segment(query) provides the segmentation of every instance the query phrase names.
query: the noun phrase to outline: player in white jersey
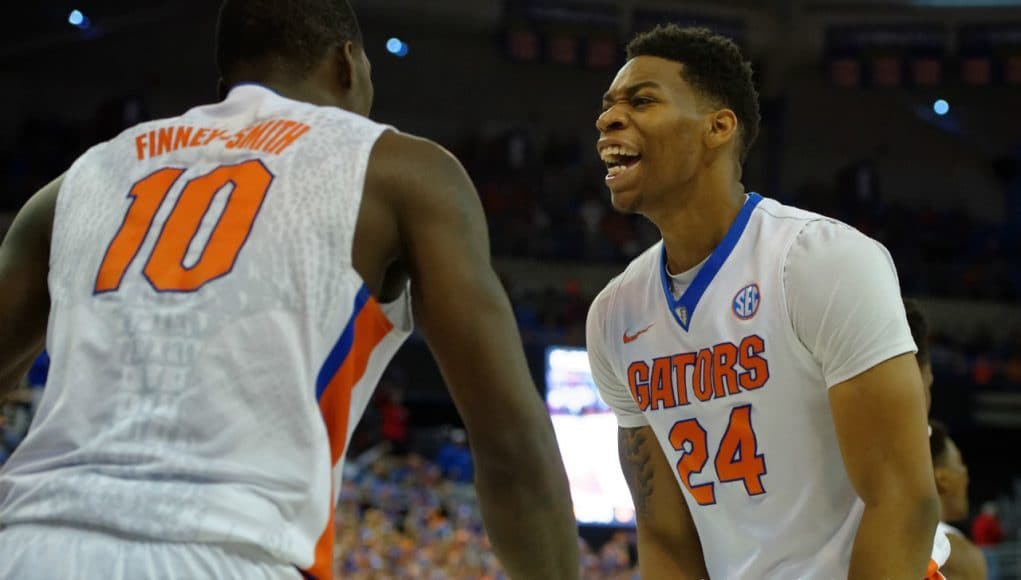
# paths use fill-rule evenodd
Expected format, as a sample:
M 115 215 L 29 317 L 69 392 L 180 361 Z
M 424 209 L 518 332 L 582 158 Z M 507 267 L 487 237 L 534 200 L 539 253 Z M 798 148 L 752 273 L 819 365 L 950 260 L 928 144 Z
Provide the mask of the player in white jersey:
M 946 522 L 954 522 L 966 520 L 969 514 L 968 483 L 968 470 L 960 451 L 942 424 L 934 421 L 931 424 L 930 445 L 934 475 L 940 499 L 940 521 L 938 528 L 948 539 L 951 550 L 948 559 L 942 569 L 945 576 L 950 579 L 975 580 L 985 580 L 988 575 L 986 559 L 982 551 L 959 530 Z
M 920 305 L 916 301 L 909 299 L 904 299 L 905 312 L 912 338 L 916 346 L 915 360 L 918 364 L 924 390 L 926 414 L 931 410 L 931 391 L 934 380 L 928 337 L 929 333 L 928 322 Z M 960 557 L 959 553 L 951 552 L 951 542 L 948 537 L 948 532 L 951 528 L 940 521 L 936 529 L 928 571 L 927 580 L 937 580 L 943 577 L 941 573 L 946 570 L 948 561 Z M 933 430 L 930 426 L 929 431 L 930 451 L 934 447 Z M 937 478 L 937 491 L 940 492 L 941 504 L 943 499 L 938 476 Z M 933 454 L 933 462 L 937 461 L 935 454 Z
M 926 574 L 938 508 L 928 455 L 923 391 L 892 261 L 883 247 L 844 224 L 743 191 L 740 164 L 758 131 L 758 105 L 750 68 L 733 43 L 706 30 L 666 26 L 638 36 L 628 47 L 628 59 L 604 96 L 597 149 L 608 167 L 606 180 L 616 210 L 643 214 L 659 228 L 663 239 L 636 259 L 597 296 L 588 315 L 587 337 L 594 379 L 618 418 L 621 463 L 636 506 L 642 578 L 793 579 L 877 578 L 920 579 Z
M 577 538 L 567 483 L 549 419 L 529 375 L 507 298 L 490 264 L 485 220 L 475 191 L 457 160 L 434 144 L 369 121 L 373 86 L 355 15 L 344 0 L 228 0 L 220 13 L 218 63 L 229 93 L 224 101 L 133 128 L 87 152 L 61 177 L 38 193 L 19 214 L 0 250 L 0 387 L 9 388 L 46 343 L 52 362 L 43 401 L 27 438 L 0 473 L 0 578 L 332 578 L 333 510 L 348 442 L 384 367 L 411 329 L 410 303 L 445 376 L 471 438 L 481 510 L 495 550 L 512 577 L 577 578 Z

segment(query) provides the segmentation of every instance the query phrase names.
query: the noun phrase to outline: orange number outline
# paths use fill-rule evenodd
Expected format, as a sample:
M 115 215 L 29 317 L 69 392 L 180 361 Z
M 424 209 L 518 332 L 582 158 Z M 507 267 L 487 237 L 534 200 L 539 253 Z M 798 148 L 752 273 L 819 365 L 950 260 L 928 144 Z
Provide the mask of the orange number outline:
M 758 443 L 751 421 L 751 404 L 732 408 L 726 429 L 718 447 L 714 462 L 717 478 L 720 483 L 740 481 L 744 484 L 746 492 L 751 496 L 767 493 L 760 478 L 767 473 L 764 454 L 758 453 Z M 699 505 L 712 505 L 716 503 L 714 482 L 692 485 L 690 479 L 692 475 L 701 473 L 708 461 L 707 432 L 696 419 L 686 419 L 674 423 L 669 434 L 669 440 L 673 448 L 682 453 L 675 466 L 681 482 Z M 690 442 L 692 446 L 690 452 L 684 449 L 685 442 Z
M 218 166 L 211 171 L 191 179 L 182 188 L 181 193 L 163 224 L 143 269 L 143 275 L 156 292 L 195 292 L 206 284 L 231 272 L 242 249 L 246 244 L 275 176 L 260 160 L 254 159 L 235 164 Z M 99 294 L 119 289 L 121 281 L 150 233 L 156 216 L 168 193 L 185 170 L 174 168 L 157 171 L 136 183 L 128 195 L 134 199 L 100 266 L 94 293 Z M 184 261 L 218 193 L 229 185 L 233 187 L 219 217 L 194 264 L 190 267 L 184 267 Z M 143 193 L 145 203 L 137 203 Z
M 752 496 L 766 493 L 760 478 L 767 472 L 764 455 L 758 453 L 758 442 L 751 423 L 751 404 L 732 408 L 727 429 L 718 449 L 714 464 L 720 483 L 738 481 L 743 482 L 747 493 Z
M 676 468 L 682 482 L 699 505 L 710 505 L 715 504 L 714 483 L 697 484 L 693 485 L 690 481 L 691 476 L 702 472 L 708 459 L 707 446 L 707 432 L 696 419 L 687 419 L 675 423 L 671 429 L 669 436 L 670 442 L 674 449 L 682 453 L 676 464 Z M 687 441 L 691 443 L 692 447 L 691 451 L 684 450 L 684 445 Z

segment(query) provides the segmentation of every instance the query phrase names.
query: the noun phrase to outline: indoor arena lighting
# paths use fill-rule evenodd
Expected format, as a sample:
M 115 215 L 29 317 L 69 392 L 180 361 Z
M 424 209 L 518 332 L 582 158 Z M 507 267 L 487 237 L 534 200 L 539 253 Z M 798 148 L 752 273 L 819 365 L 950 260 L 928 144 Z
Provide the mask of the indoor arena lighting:
M 407 55 L 409 51 L 408 43 L 403 42 L 400 38 L 392 37 L 387 41 L 386 46 L 388 52 L 398 57 L 403 57 Z

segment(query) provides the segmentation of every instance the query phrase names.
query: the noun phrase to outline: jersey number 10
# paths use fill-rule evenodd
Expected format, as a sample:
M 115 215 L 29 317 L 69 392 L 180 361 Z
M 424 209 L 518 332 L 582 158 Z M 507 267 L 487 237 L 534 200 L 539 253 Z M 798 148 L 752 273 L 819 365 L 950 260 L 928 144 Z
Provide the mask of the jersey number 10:
M 163 226 L 143 268 L 144 275 L 155 289 L 162 292 L 194 292 L 207 283 L 230 272 L 249 235 L 273 178 L 272 173 L 259 160 L 250 160 L 234 165 L 223 165 L 186 183 Z M 122 225 L 110 244 L 96 278 L 95 294 L 118 290 L 125 274 L 148 236 L 154 220 L 168 193 L 186 170 L 182 168 L 163 168 L 135 183 L 128 195 L 132 200 Z M 222 212 L 194 263 L 185 266 L 185 259 L 217 193 L 229 184 L 233 186 Z
M 766 473 L 765 457 L 757 452 L 757 441 L 751 422 L 751 404 L 732 408 L 728 425 L 720 442 L 714 462 L 715 470 L 720 482 L 743 482 L 748 495 L 759 495 L 765 493 L 760 477 Z M 716 503 L 714 483 L 691 484 L 691 476 L 702 471 L 708 459 L 707 442 L 707 432 L 696 419 L 687 419 L 674 424 L 669 433 L 669 440 L 674 449 L 683 453 L 676 466 L 681 481 L 699 505 L 711 505 Z

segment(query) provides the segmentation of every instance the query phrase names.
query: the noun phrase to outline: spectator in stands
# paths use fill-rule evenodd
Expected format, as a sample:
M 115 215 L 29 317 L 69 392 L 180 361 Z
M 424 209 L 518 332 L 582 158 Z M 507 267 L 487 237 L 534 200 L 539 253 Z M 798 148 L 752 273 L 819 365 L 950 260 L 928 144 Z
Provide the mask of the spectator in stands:
M 381 419 L 381 425 L 380 429 L 382 437 L 391 444 L 393 451 L 397 454 L 403 454 L 407 451 L 408 435 L 408 422 L 409 412 L 403 401 L 403 390 L 397 387 L 393 387 L 382 392 L 378 399 L 379 411 Z
M 960 452 L 943 425 L 937 422 L 931 422 L 930 447 L 941 508 L 939 528 L 946 536 L 950 543 L 951 549 L 950 555 L 940 571 L 949 579 L 976 580 L 987 580 L 987 564 L 982 552 L 958 529 L 946 523 L 964 520 L 968 515 L 968 471 Z
M 986 558 L 991 578 L 997 578 L 998 567 L 996 547 L 1005 540 L 1006 536 L 1002 525 L 998 517 L 998 508 L 994 502 L 984 502 L 981 508 L 981 513 L 972 521 L 971 533 L 976 545 L 980 547 Z
M 469 483 L 473 482 L 474 472 L 472 458 L 468 448 L 464 429 L 452 429 L 448 441 L 443 445 L 438 453 L 436 461 L 444 477 L 458 483 Z

